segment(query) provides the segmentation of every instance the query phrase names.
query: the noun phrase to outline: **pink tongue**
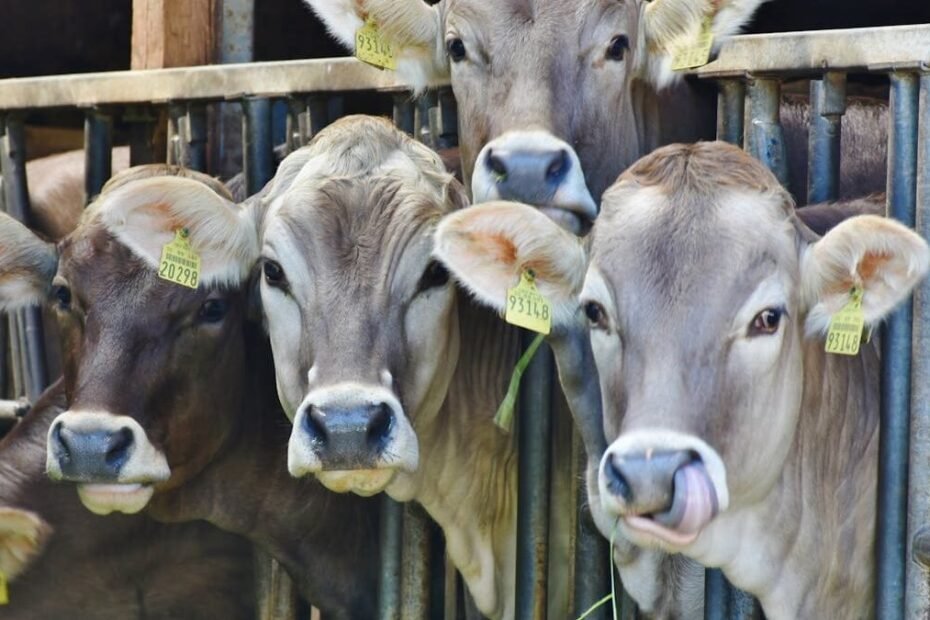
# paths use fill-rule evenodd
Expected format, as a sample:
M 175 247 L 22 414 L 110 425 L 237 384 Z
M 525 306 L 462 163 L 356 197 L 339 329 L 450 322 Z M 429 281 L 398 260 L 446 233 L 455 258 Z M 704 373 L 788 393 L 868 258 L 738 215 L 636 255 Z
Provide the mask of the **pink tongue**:
M 675 475 L 675 495 L 671 512 L 678 516 L 678 523 L 673 525 L 672 529 L 687 535 L 696 534 L 715 516 L 718 509 L 717 497 L 712 483 L 702 463 L 692 463 L 679 469 Z

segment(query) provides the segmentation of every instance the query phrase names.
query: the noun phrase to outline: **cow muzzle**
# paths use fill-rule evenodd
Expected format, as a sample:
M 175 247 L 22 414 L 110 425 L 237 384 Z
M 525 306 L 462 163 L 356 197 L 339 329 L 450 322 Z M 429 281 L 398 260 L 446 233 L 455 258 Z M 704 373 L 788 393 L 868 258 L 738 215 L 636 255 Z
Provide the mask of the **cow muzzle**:
M 152 445 L 142 427 L 132 418 L 101 412 L 68 411 L 58 416 L 51 425 L 47 438 L 47 474 L 52 480 L 76 482 L 80 499 L 87 509 L 97 514 L 107 514 L 114 511 L 130 514 L 138 512 L 146 506 L 154 491 L 153 485 L 167 480 L 170 476 L 170 469 L 164 455 Z
M 727 505 L 728 499 L 723 464 L 716 452 L 699 439 L 663 432 L 650 441 L 647 433 L 620 437 L 606 452 L 601 462 L 598 483 L 602 507 L 615 516 L 621 518 L 629 530 L 634 531 L 633 541 L 643 535 L 648 539 L 654 539 L 676 548 L 684 547 L 694 541 L 707 524 Z
M 398 470 L 415 471 L 418 465 L 418 446 L 415 434 L 395 396 L 385 388 L 355 384 L 343 384 L 311 391 L 298 410 L 289 443 L 288 462 L 289 472 L 296 477 L 314 473 L 326 487 L 338 492 L 350 491 L 362 495 L 370 495 L 384 490 Z
M 574 148 L 544 130 L 508 132 L 491 141 L 479 152 L 472 175 L 472 196 L 475 203 L 497 200 L 512 200 L 534 205 L 564 228 L 576 234 L 586 233 L 599 211 L 586 185 L 580 161 Z

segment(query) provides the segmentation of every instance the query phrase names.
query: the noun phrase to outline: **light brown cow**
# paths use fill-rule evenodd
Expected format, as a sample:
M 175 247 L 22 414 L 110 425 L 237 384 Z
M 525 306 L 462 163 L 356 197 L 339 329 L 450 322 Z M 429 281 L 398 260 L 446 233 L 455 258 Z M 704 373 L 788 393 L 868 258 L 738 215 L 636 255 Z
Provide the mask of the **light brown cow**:
M 900 303 L 927 271 L 930 253 L 924 240 L 896 222 L 873 216 L 853 217 L 819 238 L 797 219 L 789 196 L 765 168 L 737 148 L 719 143 L 664 147 L 637 163 L 607 192 L 586 259 L 578 241 L 527 206 L 501 203 L 476 207 L 448 218 L 438 229 L 437 252 L 487 305 L 502 307 L 506 290 L 526 267 L 536 269 L 540 289 L 554 302 L 557 328 L 553 342 L 565 386 L 577 417 L 602 424 L 611 446 L 589 474 L 589 494 L 595 519 L 605 536 L 615 529 L 639 545 L 686 554 L 709 566 L 720 566 L 731 581 L 759 597 L 768 618 L 851 618 L 871 615 L 878 427 L 878 337 L 873 337 L 854 357 L 824 353 L 824 333 L 832 318 L 859 289 L 865 325 L 874 325 Z

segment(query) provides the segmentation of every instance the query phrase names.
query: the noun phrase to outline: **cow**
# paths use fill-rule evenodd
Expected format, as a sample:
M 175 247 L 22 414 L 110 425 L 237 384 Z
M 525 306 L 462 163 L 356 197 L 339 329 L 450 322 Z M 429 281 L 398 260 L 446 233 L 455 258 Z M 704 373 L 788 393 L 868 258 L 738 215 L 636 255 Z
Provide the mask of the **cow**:
M 64 392 L 61 380 L 46 391 L 9 437 L 0 443 L 0 572 L 9 583 L 9 601 L 0 611 L 4 619 L 17 620 L 72 617 L 77 609 L 86 620 L 161 619 L 189 618 L 206 620 L 217 616 L 247 620 L 255 617 L 255 606 L 252 547 L 246 540 L 204 523 L 160 524 L 143 515 L 120 515 L 103 521 L 83 508 L 72 489 L 52 483 L 45 474 L 45 443 L 49 424 L 64 408 Z
M 141 512 L 163 522 L 205 520 L 225 530 L 246 537 L 278 559 L 294 578 L 303 595 L 335 619 L 374 616 L 378 558 L 378 504 L 353 496 L 335 496 L 313 480 L 298 481 L 288 475 L 286 460 L 288 429 L 274 393 L 270 350 L 261 325 L 249 319 L 248 286 L 250 270 L 258 256 L 256 232 L 247 212 L 235 206 L 223 185 L 207 176 L 172 166 L 155 165 L 134 168 L 113 178 L 85 213 L 78 228 L 53 247 L 7 216 L 0 225 L 0 309 L 10 309 L 43 302 L 54 308 L 62 335 L 64 385 L 68 407 L 47 426 L 47 471 L 51 479 L 69 483 L 87 509 L 98 514 Z M 158 278 L 161 249 L 182 230 L 201 261 L 194 289 Z
M 872 215 L 850 217 L 819 238 L 797 218 L 790 196 L 765 167 L 735 147 L 720 143 L 665 146 L 635 164 L 608 190 L 587 248 L 527 205 L 500 203 L 478 206 L 447 217 L 437 230 L 437 255 L 485 305 L 502 308 L 507 290 L 527 268 L 535 271 L 538 290 L 553 303 L 553 343 L 564 388 L 582 429 L 601 427 L 609 445 L 601 458 L 589 461 L 588 494 L 597 525 L 606 536 L 614 532 L 640 546 L 687 555 L 708 566 L 719 566 L 733 583 L 758 597 L 768 618 L 861 617 L 872 611 L 878 435 L 879 349 L 877 334 L 853 355 L 825 353 L 825 333 L 841 309 L 870 328 L 902 302 L 927 271 L 930 255 L 926 241 L 897 222 Z M 861 326 L 852 320 L 849 341 L 859 343 Z

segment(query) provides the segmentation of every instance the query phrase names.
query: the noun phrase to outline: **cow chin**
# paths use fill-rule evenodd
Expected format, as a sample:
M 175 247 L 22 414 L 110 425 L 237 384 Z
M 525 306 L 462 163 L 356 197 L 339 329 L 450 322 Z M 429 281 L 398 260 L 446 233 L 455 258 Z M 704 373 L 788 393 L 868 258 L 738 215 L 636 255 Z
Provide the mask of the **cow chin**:
M 368 470 L 326 471 L 317 474 L 318 480 L 329 490 L 340 493 L 351 492 L 361 496 L 368 497 L 384 491 L 393 479 L 398 470 L 394 469 L 370 469 Z
M 116 511 L 126 514 L 134 514 L 140 512 L 148 503 L 154 493 L 154 489 L 151 485 L 135 484 L 95 484 L 86 483 L 77 485 L 78 495 L 83 505 L 91 512 L 98 515 L 106 515 Z

